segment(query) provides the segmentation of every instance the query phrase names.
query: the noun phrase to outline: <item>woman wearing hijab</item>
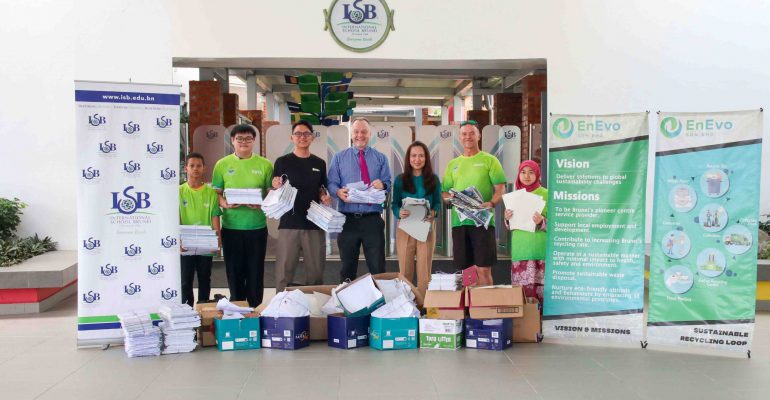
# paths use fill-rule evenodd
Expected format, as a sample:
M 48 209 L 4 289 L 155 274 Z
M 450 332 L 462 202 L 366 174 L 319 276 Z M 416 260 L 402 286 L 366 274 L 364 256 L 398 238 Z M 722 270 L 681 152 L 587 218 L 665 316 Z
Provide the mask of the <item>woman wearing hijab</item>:
M 511 278 L 513 284 L 518 284 L 522 286 L 526 297 L 535 297 L 542 305 L 543 299 L 543 294 L 546 246 L 546 224 L 547 204 L 540 213 L 534 213 L 532 219 L 536 225 L 535 232 L 516 230 L 511 231 Z M 548 191 L 540 185 L 540 167 L 536 162 L 528 160 L 521 163 L 518 169 L 517 180 L 515 186 L 516 190 L 523 189 L 541 197 L 547 202 Z M 506 209 L 505 214 L 506 223 L 513 215 L 513 211 Z

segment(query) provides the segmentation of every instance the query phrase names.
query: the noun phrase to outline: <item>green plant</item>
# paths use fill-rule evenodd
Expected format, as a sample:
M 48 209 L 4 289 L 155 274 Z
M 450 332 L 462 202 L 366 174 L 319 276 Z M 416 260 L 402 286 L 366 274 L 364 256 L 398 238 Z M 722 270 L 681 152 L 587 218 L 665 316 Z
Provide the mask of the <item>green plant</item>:
M 36 233 L 33 237 L 22 238 L 14 237 L 0 241 L 0 267 L 7 267 L 21 262 L 30 258 L 56 249 L 57 243 L 47 236 L 41 239 Z
M 25 203 L 21 202 L 18 198 L 11 199 L 0 198 L 0 240 L 4 240 L 9 239 L 15 236 L 15 232 L 21 220 L 22 209 L 26 207 Z

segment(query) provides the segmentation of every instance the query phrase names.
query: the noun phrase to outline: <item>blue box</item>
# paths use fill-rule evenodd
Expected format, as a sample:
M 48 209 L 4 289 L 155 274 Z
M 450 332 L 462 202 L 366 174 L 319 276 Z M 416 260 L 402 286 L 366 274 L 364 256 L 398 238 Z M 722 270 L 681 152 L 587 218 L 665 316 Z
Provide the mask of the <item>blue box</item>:
M 350 349 L 360 347 L 364 347 L 369 345 L 369 336 L 370 316 L 352 317 L 346 317 L 342 314 L 334 314 L 327 317 L 328 333 L 328 346 L 344 349 Z
M 370 321 L 369 338 L 369 345 L 374 348 L 380 350 L 417 349 L 419 338 L 418 334 L 419 326 L 419 319 L 415 317 L 397 318 L 383 318 L 371 317 Z
M 254 317 L 255 318 L 231 319 L 224 319 L 215 318 L 214 320 L 217 348 L 221 351 L 243 350 L 250 349 L 260 349 L 260 318 Z
M 309 328 L 309 316 L 292 318 L 290 317 L 264 317 L 260 317 L 262 332 L 261 344 L 262 348 L 271 348 L 289 350 L 293 350 L 309 346 L 310 341 Z
M 513 341 L 512 334 L 513 319 L 511 318 L 478 320 L 480 319 L 465 318 L 465 343 L 467 348 L 472 348 L 488 350 L 502 350 L 511 347 Z

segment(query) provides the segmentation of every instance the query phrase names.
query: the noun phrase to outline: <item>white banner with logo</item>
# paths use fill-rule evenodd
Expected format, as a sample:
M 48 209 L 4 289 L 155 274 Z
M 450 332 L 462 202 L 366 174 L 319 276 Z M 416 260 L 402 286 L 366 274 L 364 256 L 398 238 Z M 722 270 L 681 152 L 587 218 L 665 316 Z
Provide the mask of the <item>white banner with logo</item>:
M 178 240 L 179 220 L 178 214 L 179 156 L 179 87 L 167 85 L 112 83 L 75 81 L 78 194 L 78 346 L 123 342 L 117 315 L 127 311 L 147 311 L 156 320 L 158 307 L 165 302 L 179 302 L 180 276 Z

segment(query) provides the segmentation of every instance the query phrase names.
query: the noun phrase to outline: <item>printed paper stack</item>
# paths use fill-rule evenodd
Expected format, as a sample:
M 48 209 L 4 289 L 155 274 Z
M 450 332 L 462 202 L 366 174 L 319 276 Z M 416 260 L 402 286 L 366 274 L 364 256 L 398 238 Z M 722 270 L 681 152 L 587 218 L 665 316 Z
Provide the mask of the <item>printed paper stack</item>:
M 463 221 L 467 219 L 471 219 L 477 227 L 483 226 L 487 229 L 492 218 L 493 214 L 488 210 L 480 207 L 484 201 L 479 191 L 473 186 L 471 186 L 459 192 L 451 188 L 449 192 L 453 195 L 448 201 L 454 206 L 460 220 Z
M 313 201 L 309 209 L 306 218 L 318 226 L 323 230 L 330 233 L 338 233 L 342 231 L 342 228 L 345 222 L 345 216 L 332 208 Z
M 351 203 L 378 204 L 384 204 L 387 194 L 384 190 L 379 190 L 362 182 L 355 182 L 347 185 L 349 199 L 347 200 Z
M 161 351 L 161 340 L 159 328 L 153 325 L 150 315 L 146 313 L 130 312 L 118 315 L 121 325 L 124 337 L 124 343 L 125 351 L 129 357 L 156 356 L 160 355 Z
M 463 286 L 462 281 L 462 274 L 458 273 L 454 274 L 440 273 L 436 273 L 431 275 L 431 279 L 429 283 L 428 290 L 431 291 L 454 291 L 461 290 Z
M 262 196 L 262 189 L 241 189 L 231 188 L 224 190 L 224 196 L 229 204 L 248 205 L 261 205 L 263 201 Z
M 188 304 L 169 304 L 159 307 L 159 314 L 163 320 L 159 325 L 161 330 L 163 342 L 162 354 L 184 353 L 193 351 L 197 345 L 195 338 L 195 329 L 201 325 L 200 315 L 196 312 Z
M 270 191 L 263 201 L 262 204 L 262 209 L 268 218 L 279 219 L 287 212 L 293 209 L 294 204 L 298 190 L 289 184 L 288 180 L 278 189 Z
M 202 255 L 215 253 L 219 250 L 217 234 L 210 226 L 192 225 L 180 225 L 180 235 L 182 246 L 185 250 L 181 255 Z

